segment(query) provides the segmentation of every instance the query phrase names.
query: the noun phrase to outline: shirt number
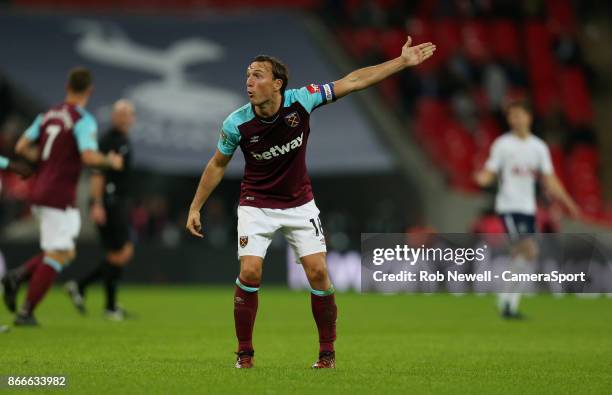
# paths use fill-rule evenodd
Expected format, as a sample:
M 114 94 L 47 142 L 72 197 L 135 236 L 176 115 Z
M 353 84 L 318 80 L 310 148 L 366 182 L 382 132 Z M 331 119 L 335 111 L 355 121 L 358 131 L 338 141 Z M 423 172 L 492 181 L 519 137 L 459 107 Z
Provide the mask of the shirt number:
M 319 218 L 317 216 L 316 220 L 315 218 L 312 218 L 309 220 L 313 226 L 317 237 L 320 235 L 323 235 L 323 230 L 321 222 Z
M 57 136 L 61 131 L 61 127 L 57 125 L 50 125 L 45 128 L 45 132 L 46 132 L 48 136 L 44 146 L 41 158 L 43 161 L 48 159 L 50 155 L 53 143 Z

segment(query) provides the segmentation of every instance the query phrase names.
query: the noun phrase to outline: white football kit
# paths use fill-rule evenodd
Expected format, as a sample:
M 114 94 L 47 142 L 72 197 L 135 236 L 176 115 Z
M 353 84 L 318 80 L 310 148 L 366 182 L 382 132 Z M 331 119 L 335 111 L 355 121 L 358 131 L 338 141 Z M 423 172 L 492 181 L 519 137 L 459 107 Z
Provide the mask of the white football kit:
M 554 173 L 553 167 L 549 150 L 545 142 L 536 136 L 530 135 L 524 139 L 517 136 L 513 132 L 509 132 L 496 139 L 492 145 L 489 157 L 485 165 L 486 169 L 498 175 L 499 188 L 496 198 L 495 209 L 498 214 L 511 214 L 535 215 L 536 211 L 536 199 L 535 184 L 538 174 L 549 175 Z

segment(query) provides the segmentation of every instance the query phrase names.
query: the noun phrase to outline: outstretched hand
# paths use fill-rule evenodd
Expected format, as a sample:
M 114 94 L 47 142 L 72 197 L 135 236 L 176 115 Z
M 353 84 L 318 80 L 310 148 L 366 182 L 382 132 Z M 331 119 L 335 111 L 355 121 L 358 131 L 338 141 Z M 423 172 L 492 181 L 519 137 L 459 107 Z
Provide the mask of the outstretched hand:
M 409 35 L 406 42 L 402 48 L 401 56 L 406 62 L 408 66 L 413 66 L 417 65 L 421 63 L 432 56 L 436 49 L 436 47 L 433 43 L 429 42 L 420 44 L 415 46 L 411 46 L 412 40 Z

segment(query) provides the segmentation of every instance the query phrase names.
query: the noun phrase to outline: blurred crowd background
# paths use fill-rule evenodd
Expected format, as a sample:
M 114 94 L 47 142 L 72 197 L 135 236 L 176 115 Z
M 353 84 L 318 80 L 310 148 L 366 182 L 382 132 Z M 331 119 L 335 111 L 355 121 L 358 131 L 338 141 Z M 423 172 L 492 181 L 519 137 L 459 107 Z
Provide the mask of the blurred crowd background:
M 360 250 L 360 233 L 422 231 L 501 232 L 501 225 L 492 212 L 493 190 L 479 191 L 471 177 L 484 163 L 492 140 L 507 130 L 502 109 L 508 99 L 525 98 L 531 101 L 535 116 L 534 132 L 550 145 L 556 172 L 586 214 L 579 230 L 608 230 L 612 223 L 612 147 L 611 78 L 612 54 L 610 50 L 612 7 L 607 1 L 537 0 L 322 0 L 276 1 L 209 0 L 149 1 L 0 0 L 0 30 L 5 42 L 0 49 L 0 154 L 11 156 L 16 140 L 39 112 L 63 98 L 61 90 L 50 94 L 45 87 L 32 82 L 40 78 L 62 83 L 67 68 L 60 55 L 70 52 L 73 59 L 93 69 L 104 97 L 125 95 L 124 87 L 106 91 L 119 83 L 111 76 L 118 70 L 86 57 L 78 41 L 70 42 L 59 56 L 33 56 L 34 45 L 52 45 L 57 38 L 36 33 L 38 25 L 60 26 L 82 20 L 121 27 L 123 34 L 152 47 L 165 48 L 172 43 L 147 40 L 146 28 L 131 26 L 151 24 L 172 33 L 184 28 L 183 20 L 196 26 L 188 33 L 215 42 L 211 32 L 224 22 L 238 43 L 247 36 L 263 36 L 259 42 L 242 45 L 218 43 L 228 55 L 217 67 L 242 70 L 250 58 L 262 52 L 281 53 L 293 74 L 290 86 L 339 78 L 348 71 L 396 57 L 409 34 L 414 43 L 431 41 L 437 44 L 437 54 L 423 66 L 402 72 L 356 98 L 320 110 L 324 121 L 314 122 L 311 140 L 332 148 L 309 147 L 309 166 L 324 163 L 311 175 L 330 250 L 343 254 Z M 206 205 L 203 213 L 205 240 L 192 239 L 184 230 L 186 215 L 202 169 L 213 151 L 222 115 L 213 115 L 200 127 L 207 128 L 203 151 L 194 154 L 200 167 L 161 169 L 150 163 L 166 161 L 163 151 L 150 150 L 138 163 L 133 175 L 130 218 L 133 236 L 141 255 L 134 273 L 143 271 L 156 260 L 160 268 L 153 279 L 173 281 L 160 249 L 185 255 L 183 259 L 197 265 L 204 253 L 211 261 L 235 259 L 237 205 L 241 169 L 229 174 Z M 28 181 L 0 171 L 0 245 L 10 263 L 36 247 L 37 233 L 28 202 Z M 204 67 L 187 69 L 185 78 L 207 84 L 228 78 L 227 90 L 246 103 L 241 71 L 219 77 Z M 542 229 L 552 232 L 563 230 L 563 212 L 542 193 L 539 219 Z M 336 165 L 334 159 L 337 144 L 372 147 L 372 156 L 382 159 L 370 168 L 367 155 L 356 154 L 345 163 Z M 151 114 L 135 103 L 139 122 L 134 150 L 149 132 Z M 272 246 L 271 260 L 286 262 L 285 243 L 280 236 Z M 286 22 L 298 30 L 301 38 L 279 37 L 276 30 Z M 92 109 L 104 129 L 107 103 L 93 102 Z M 87 225 L 80 241 L 96 249 L 95 232 Z M 82 214 L 86 217 L 87 173 L 81 184 Z M 18 25 L 26 23 L 38 38 L 21 37 Z M 324 75 L 310 75 L 308 64 L 319 61 Z M 162 123 L 167 139 L 176 139 L 172 123 Z M 303 52 L 312 45 L 314 55 L 293 57 Z M 436 188 L 427 187 L 423 179 L 437 180 Z M 189 126 L 197 134 L 197 121 Z M 206 113 L 210 107 L 202 106 L 198 111 Z M 351 134 L 358 129 L 366 134 Z

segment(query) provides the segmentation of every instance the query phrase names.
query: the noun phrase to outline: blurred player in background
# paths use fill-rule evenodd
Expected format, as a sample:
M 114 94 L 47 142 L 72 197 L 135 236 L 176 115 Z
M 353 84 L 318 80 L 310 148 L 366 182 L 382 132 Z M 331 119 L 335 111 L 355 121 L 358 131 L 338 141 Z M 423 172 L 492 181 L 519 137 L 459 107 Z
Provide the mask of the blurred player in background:
M 563 204 L 572 216 L 576 217 L 580 216 L 580 211 L 555 174 L 549 150 L 545 142 L 531 133 L 532 114 L 528 103 L 516 100 L 508 105 L 506 111 L 507 121 L 511 130 L 495 140 L 491 147 L 489 157 L 483 169 L 475 175 L 476 182 L 483 187 L 491 185 L 498 178 L 498 190 L 495 203 L 495 210 L 502 220 L 513 244 L 511 253 L 513 270 L 523 273 L 529 264 L 534 264 L 538 256 L 538 247 L 533 236 L 536 231 L 536 182 L 539 174 L 545 187 L 552 196 Z M 521 318 L 519 308 L 521 285 L 509 282 L 505 292 L 499 294 L 499 308 L 503 318 Z
M 10 159 L 1 155 L 0 156 L 0 170 L 7 170 L 23 176 L 24 177 L 30 177 L 34 173 L 35 169 L 35 164 L 29 162 L 21 158 L 14 159 Z
M 205 168 L 190 208 L 186 227 L 194 236 L 203 237 L 201 231 L 200 210 L 222 178 L 235 150 L 240 146 L 246 162 L 238 211 L 238 255 L 240 259 L 240 272 L 236 282 L 234 305 L 235 326 L 238 343 L 236 368 L 249 368 L 253 366 L 254 351 L 252 341 L 253 329 L 258 306 L 258 292 L 262 275 L 263 260 L 275 232 L 280 230 L 299 257 L 311 287 L 311 305 L 319 336 L 319 357 L 312 368 L 335 368 L 336 310 L 334 289 L 329 278 L 326 263 L 326 247 L 318 209 L 314 201 L 310 180 L 306 171 L 305 154 L 310 130 L 309 121 L 312 110 L 375 84 L 407 67 L 417 65 L 433 55 L 436 46 L 426 43 L 411 47 L 411 40 L 409 36 L 399 57 L 381 64 L 354 71 L 338 81 L 322 84 L 314 84 L 298 89 L 287 89 L 288 73 L 284 64 L 272 57 L 260 56 L 253 59 L 246 72 L 246 89 L 250 102 L 229 115 L 223 123 L 216 152 Z
M 4 156 L 0 155 L 0 170 L 7 170 L 23 176 L 28 177 L 32 175 L 35 169 L 34 165 L 29 163 L 22 159 L 12 160 Z M 0 275 L 4 280 L 5 270 L 5 265 L 3 256 L 0 250 Z M 9 327 L 6 325 L 0 324 L 0 333 L 6 333 L 9 331 Z M 2 190 L 2 184 L 0 178 L 0 194 Z M 3 296 L 4 294 L 4 288 L 3 290 Z
M 6 269 L 4 259 L 4 257 L 1 250 L 0 251 L 0 277 L 3 277 Z M 7 325 L 1 324 L 0 325 L 0 333 L 5 333 L 9 331 L 9 327 Z M 2 186 L 1 177 L 0 179 L 0 195 L 2 191 Z M 2 286 L 0 286 L 1 290 Z
M 123 165 L 122 157 L 112 152 L 107 155 L 99 154 L 96 137 L 97 131 L 97 124 L 93 116 L 84 109 L 93 90 L 92 72 L 84 68 L 74 68 L 69 74 L 66 88 L 67 92 L 64 102 L 39 115 L 18 141 L 15 148 L 16 152 L 30 162 L 37 164 L 32 185 L 30 200 L 32 209 L 40 224 L 40 245 L 43 252 L 33 257 L 21 266 L 9 272 L 2 280 L 5 291 L 4 302 L 11 312 L 16 312 L 16 298 L 19 286 L 25 280 L 30 280 L 26 299 L 15 320 L 15 325 L 38 325 L 33 313 L 63 267 L 72 261 L 76 254 L 74 241 L 80 230 L 80 215 L 76 205 L 76 188 L 83 165 L 121 169 Z
M 124 266 L 132 259 L 134 248 L 129 236 L 129 223 L 127 201 L 131 163 L 131 153 L 132 149 L 128 135 L 131 127 L 135 120 L 135 113 L 133 104 L 129 100 L 122 99 L 113 104 L 111 129 L 100 139 L 99 146 L 102 153 L 118 152 L 123 158 L 123 170 L 107 169 L 105 171 L 95 170 L 91 177 L 91 190 L 90 215 L 93 221 L 97 224 L 105 255 L 99 264 L 90 272 L 77 281 L 69 281 L 65 287 L 72 302 L 79 312 L 85 313 L 85 295 L 87 287 L 92 283 L 101 278 L 103 282 L 106 299 L 105 315 L 109 320 L 122 321 L 125 317 L 125 312 L 117 305 L 117 288 Z

